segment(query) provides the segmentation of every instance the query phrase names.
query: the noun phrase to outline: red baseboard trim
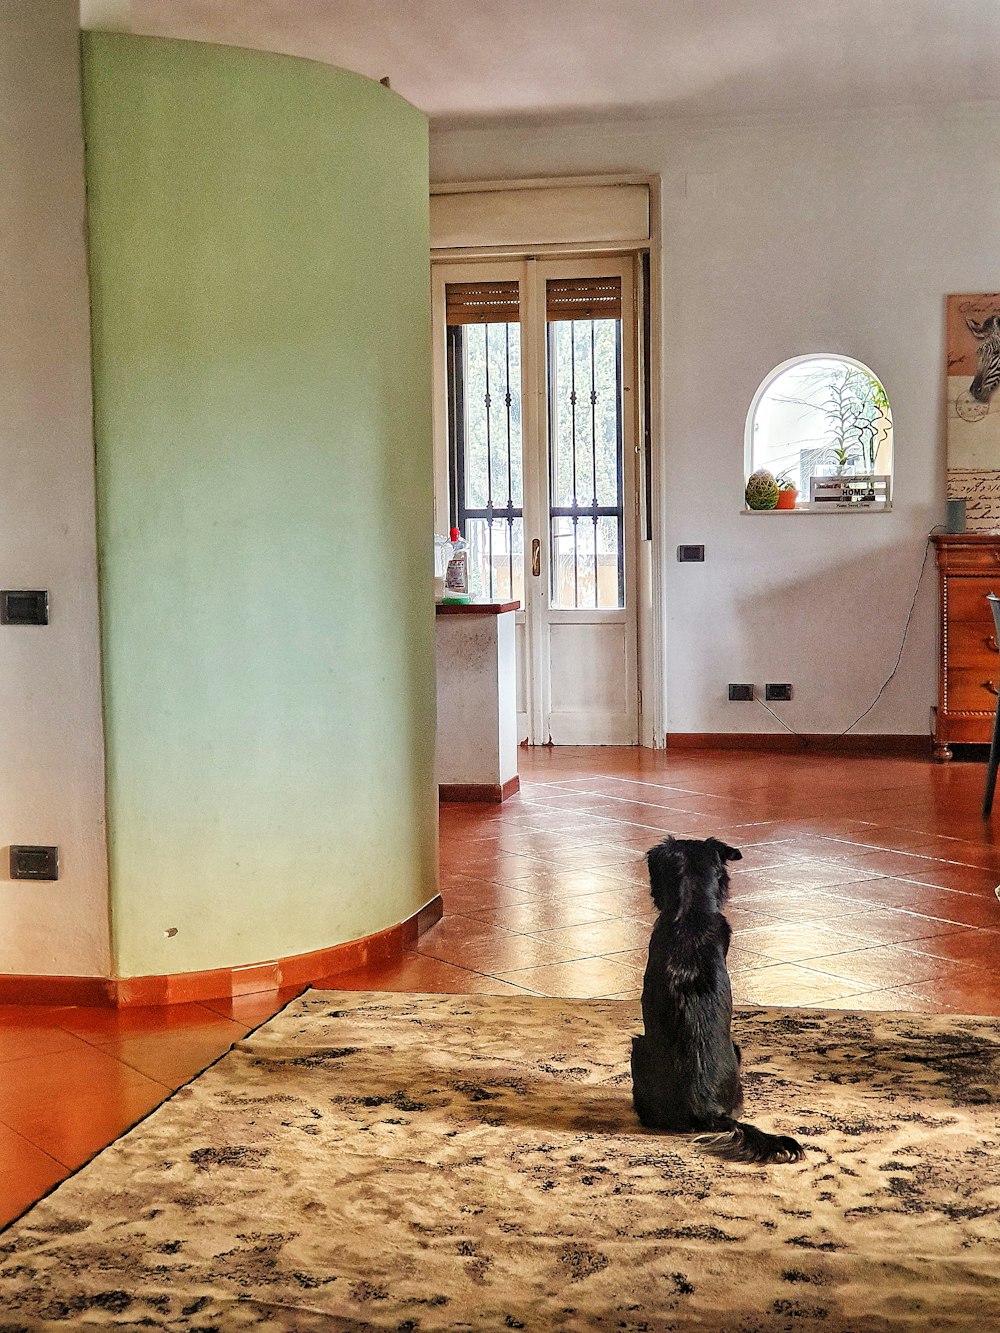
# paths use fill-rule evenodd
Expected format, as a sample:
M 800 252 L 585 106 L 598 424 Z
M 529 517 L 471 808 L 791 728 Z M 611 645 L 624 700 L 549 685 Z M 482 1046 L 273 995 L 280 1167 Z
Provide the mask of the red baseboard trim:
M 415 945 L 419 937 L 439 921 L 443 917 L 444 905 L 441 895 L 437 895 L 414 915 L 402 923 L 402 948 L 406 949 Z
M 931 749 L 929 735 L 871 734 L 865 735 L 826 733 L 816 733 L 799 736 L 775 733 L 669 733 L 665 748 L 691 750 L 714 749 L 766 751 L 781 753 L 800 753 L 806 750 L 816 753 L 930 757 Z
M 439 802 L 444 803 L 501 803 L 520 790 L 519 776 L 516 775 L 503 784 L 439 784 Z
M 63 1005 L 118 1008 L 167 1005 L 226 998 L 308 984 L 367 966 L 393 962 L 443 915 L 443 901 L 439 894 L 407 920 L 374 935 L 307 953 L 251 965 L 166 975 L 117 978 L 27 975 L 0 975 L 0 1004 Z
M 114 983 L 108 978 L 37 975 L 7 975 L 0 976 L 0 1003 L 10 1005 L 79 1005 L 89 1007 L 114 1007 Z

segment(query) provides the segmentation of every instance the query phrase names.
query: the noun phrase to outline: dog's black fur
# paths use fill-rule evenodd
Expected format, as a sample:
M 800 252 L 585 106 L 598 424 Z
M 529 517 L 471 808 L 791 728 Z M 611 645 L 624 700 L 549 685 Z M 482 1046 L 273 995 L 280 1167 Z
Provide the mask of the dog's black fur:
M 634 1038 L 631 1059 L 634 1107 L 643 1126 L 680 1132 L 703 1131 L 698 1145 L 720 1157 L 743 1162 L 784 1162 L 800 1160 L 804 1150 L 794 1138 L 769 1134 L 736 1119 L 743 1107 L 739 1049 L 731 1037 L 732 993 L 725 961 L 732 930 L 722 911 L 730 891 L 726 862 L 742 859 L 740 851 L 715 839 L 680 840 L 670 837 L 647 852 L 652 898 L 660 913 L 652 932 L 642 994 L 643 1036 Z

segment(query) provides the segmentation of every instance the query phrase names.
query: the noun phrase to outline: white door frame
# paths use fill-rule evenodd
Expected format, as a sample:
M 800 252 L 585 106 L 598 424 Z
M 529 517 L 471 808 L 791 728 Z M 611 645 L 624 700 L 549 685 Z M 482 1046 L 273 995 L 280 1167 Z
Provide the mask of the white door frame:
M 643 410 L 643 428 L 649 439 L 649 450 L 643 449 L 638 542 L 640 745 L 662 749 L 667 741 L 667 615 L 665 587 L 667 480 L 663 457 L 662 187 L 659 175 L 633 172 L 567 177 L 535 177 L 431 183 L 432 204 L 440 196 L 479 195 L 479 207 L 465 219 L 470 224 L 460 238 L 437 229 L 432 206 L 431 227 L 431 264 L 508 258 L 578 256 L 611 253 L 636 256 L 649 255 L 649 336 L 643 347 L 643 359 L 650 383 L 648 410 Z M 437 488 L 436 526 L 438 531 L 447 529 L 447 428 L 444 416 L 444 334 L 435 332 L 435 394 L 433 399 Z M 612 200 L 620 187 L 642 187 L 648 200 L 647 215 L 631 234 L 607 218 L 617 213 L 613 201 L 600 218 L 579 216 L 577 189 Z
M 545 330 L 545 281 L 550 277 L 587 276 L 593 270 L 619 274 L 624 283 L 621 316 L 621 368 L 623 372 L 623 510 L 626 603 L 621 618 L 633 646 L 627 663 L 627 715 L 633 720 L 621 744 L 650 744 L 656 723 L 644 714 L 640 672 L 656 658 L 648 650 L 652 619 L 648 542 L 641 540 L 639 397 L 636 333 L 637 256 L 625 252 L 599 260 L 591 252 L 569 257 L 564 253 L 539 258 L 507 255 L 486 261 L 436 260 L 432 267 L 433 436 L 435 441 L 435 532 L 449 531 L 449 470 L 448 447 L 445 285 L 457 281 L 520 280 L 522 325 Z M 547 719 L 552 705 L 548 642 L 553 624 L 610 620 L 616 612 L 553 611 L 549 606 L 549 571 L 547 337 L 521 338 L 521 407 L 525 453 L 534 440 L 537 456 L 525 461 L 525 477 L 533 476 L 535 487 L 524 491 L 525 609 L 515 617 L 523 640 L 524 696 L 529 715 L 520 721 L 531 745 L 549 742 Z M 540 574 L 532 578 L 532 539 L 540 540 Z M 586 738 L 585 727 L 578 744 L 597 744 L 601 737 Z M 523 354 L 526 347 L 534 349 L 531 359 Z M 644 696 L 656 701 L 656 689 Z

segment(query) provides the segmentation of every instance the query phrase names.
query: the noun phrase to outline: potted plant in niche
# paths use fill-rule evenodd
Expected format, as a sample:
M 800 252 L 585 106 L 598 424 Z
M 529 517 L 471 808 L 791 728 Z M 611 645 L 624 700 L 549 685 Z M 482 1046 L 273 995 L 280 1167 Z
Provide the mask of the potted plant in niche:
M 787 473 L 781 473 L 776 479 L 778 487 L 778 494 L 775 508 L 780 509 L 794 509 L 797 503 L 798 491 L 796 484 Z

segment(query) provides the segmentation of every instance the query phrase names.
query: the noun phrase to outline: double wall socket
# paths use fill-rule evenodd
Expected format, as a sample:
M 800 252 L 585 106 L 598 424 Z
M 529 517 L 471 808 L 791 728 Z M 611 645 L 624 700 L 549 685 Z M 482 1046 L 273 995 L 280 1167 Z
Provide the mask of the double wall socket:
M 769 683 L 765 685 L 765 700 L 770 702 L 777 701 L 791 701 L 792 697 L 792 686 L 788 683 Z
M 728 701 L 752 701 L 756 699 L 755 686 L 751 683 L 729 683 L 728 688 Z M 787 683 L 767 683 L 765 687 L 764 697 L 766 701 L 792 701 L 792 685 Z

